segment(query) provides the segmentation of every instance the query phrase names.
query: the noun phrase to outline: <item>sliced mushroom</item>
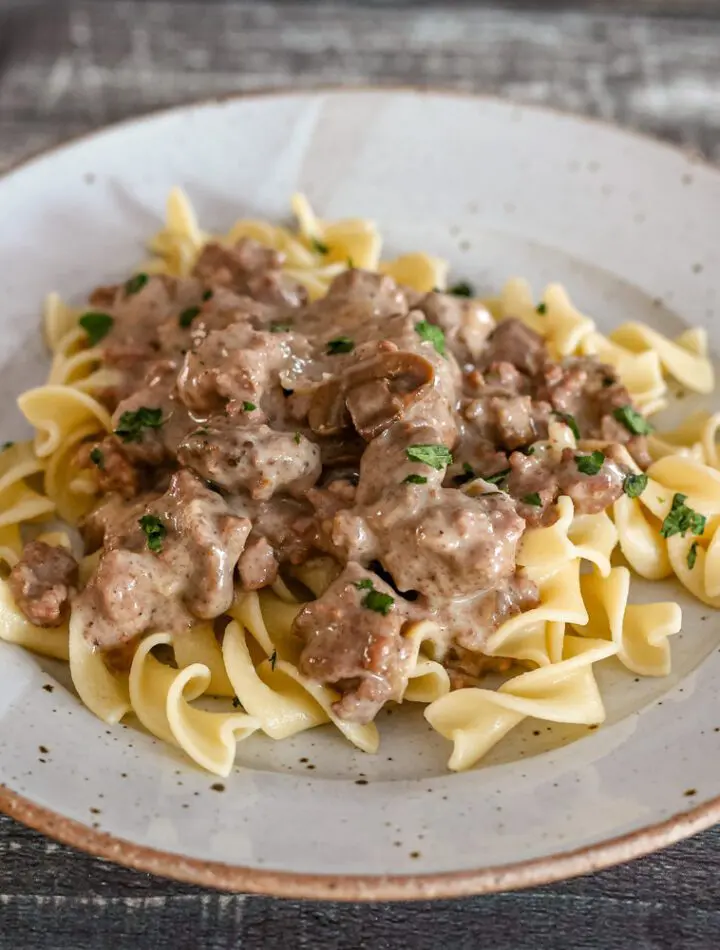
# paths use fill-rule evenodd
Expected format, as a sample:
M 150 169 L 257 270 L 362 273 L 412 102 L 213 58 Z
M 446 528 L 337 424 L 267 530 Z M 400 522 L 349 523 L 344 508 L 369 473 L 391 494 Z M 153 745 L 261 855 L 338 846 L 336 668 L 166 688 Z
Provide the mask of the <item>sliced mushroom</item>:
M 321 435 L 336 435 L 351 422 L 359 434 L 369 442 L 405 413 L 410 406 L 420 399 L 434 380 L 434 369 L 431 363 L 422 356 L 393 349 L 363 361 L 346 371 L 342 379 L 331 379 L 317 390 L 308 414 L 311 430 Z

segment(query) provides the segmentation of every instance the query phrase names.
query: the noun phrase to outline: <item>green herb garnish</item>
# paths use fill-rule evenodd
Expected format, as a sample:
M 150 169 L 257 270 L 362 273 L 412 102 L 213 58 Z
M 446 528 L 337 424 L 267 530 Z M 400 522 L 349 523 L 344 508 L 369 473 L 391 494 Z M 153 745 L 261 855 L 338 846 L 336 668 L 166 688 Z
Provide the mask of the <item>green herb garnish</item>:
M 202 295 L 202 301 L 206 301 L 210 300 L 213 296 L 213 291 L 210 289 L 206 289 Z
M 253 403 L 248 401 L 244 401 L 242 405 L 245 412 L 251 412 L 257 409 L 257 406 Z
M 668 538 L 677 534 L 684 536 L 689 531 L 696 535 L 703 535 L 707 518 L 686 505 L 687 495 L 675 492 L 670 511 L 662 523 L 660 533 L 662 537 Z
M 371 590 L 374 588 L 373 581 L 369 578 L 365 578 L 357 582 L 356 581 L 354 586 L 359 590 Z
M 136 411 L 125 411 L 120 417 L 118 427 L 113 431 L 126 443 L 141 442 L 144 428 L 159 428 L 163 423 L 161 408 L 150 408 L 142 406 Z
M 411 473 L 403 479 L 403 483 L 414 484 L 418 484 L 418 485 L 427 483 L 427 477 L 413 473 Z
M 537 507 L 542 507 L 542 502 L 539 493 L 535 492 L 526 495 L 522 497 L 521 501 L 525 504 Z
M 126 296 L 130 296 L 140 291 L 148 282 L 149 278 L 147 274 L 143 273 L 138 273 L 127 281 L 124 286 Z
M 346 336 L 342 336 L 328 342 L 326 350 L 326 355 L 333 355 L 344 354 L 352 352 L 354 348 L 354 344 L 353 340 Z
M 540 302 L 536 307 L 536 312 L 541 315 L 545 315 L 547 311 L 547 306 L 545 302 Z
M 605 460 L 604 454 L 599 450 L 587 455 L 575 455 L 574 460 L 580 473 L 590 476 L 598 474 L 602 467 Z
M 239 708 L 241 707 L 241 703 L 238 697 L 234 696 L 232 700 L 232 706 L 235 708 Z
M 315 237 L 311 237 L 311 246 L 317 253 L 325 255 L 329 254 L 329 249 L 328 245 L 323 242 Z
M 690 570 L 694 568 L 697 558 L 697 554 L 698 542 L 694 541 L 691 545 L 688 551 L 687 556 L 687 565 Z
M 192 322 L 201 312 L 201 308 L 197 306 L 186 308 L 179 316 L 179 325 L 183 328 L 189 328 Z
M 580 431 L 574 416 L 568 413 L 558 412 L 554 412 L 554 415 L 567 425 L 571 430 L 575 438 L 579 440 L 581 437 Z
M 615 379 L 608 376 L 604 376 L 602 382 L 603 387 L 607 388 L 615 384 Z
M 422 321 L 415 325 L 415 330 L 422 340 L 431 343 L 440 356 L 446 357 L 445 336 L 443 330 L 439 327 L 432 324 L 426 321 Z
M 469 297 L 474 296 L 474 288 L 469 282 L 463 281 L 449 287 L 446 292 L 452 295 L 458 296 Z
M 86 331 L 90 345 L 94 346 L 108 334 L 114 323 L 114 319 L 111 315 L 101 312 L 90 311 L 83 314 L 79 319 L 79 324 Z
M 368 609 L 386 616 L 394 604 L 394 598 L 387 594 L 377 591 L 373 589 L 368 591 L 362 601 L 362 605 Z
M 355 265 L 352 257 L 348 256 L 347 259 L 347 265 L 349 269 L 354 269 Z
M 643 493 L 647 486 L 649 477 L 645 474 L 628 474 L 623 481 L 623 492 L 631 498 L 637 498 Z
M 638 412 L 632 406 L 628 405 L 613 410 L 613 417 L 618 421 L 624 425 L 627 430 L 633 434 L 640 435 L 647 435 L 653 431 L 653 426 Z
M 96 446 L 91 451 L 89 457 L 91 462 L 97 466 L 101 470 L 105 470 L 104 454 L 100 448 Z
M 497 485 L 508 476 L 510 472 L 510 468 L 506 469 L 492 475 L 486 476 L 480 476 L 483 480 L 491 484 Z
M 0 451 L 4 452 L 16 444 L 15 443 L 14 441 L 7 441 L 2 444 Z
M 296 431 L 294 435 L 294 441 L 296 445 L 300 445 L 302 438 L 301 432 L 297 431 Z
M 139 520 L 139 524 L 146 536 L 148 549 L 154 553 L 161 553 L 163 542 L 167 534 L 167 530 L 165 526 L 158 517 L 151 515 L 144 515 Z
M 278 657 L 277 656 L 277 650 L 274 650 L 270 658 L 270 663 L 272 671 L 274 671 L 275 670 Z
M 424 444 L 419 444 L 410 446 L 406 450 L 406 456 L 408 460 L 428 465 L 434 469 L 439 471 L 452 463 L 452 454 L 444 445 Z

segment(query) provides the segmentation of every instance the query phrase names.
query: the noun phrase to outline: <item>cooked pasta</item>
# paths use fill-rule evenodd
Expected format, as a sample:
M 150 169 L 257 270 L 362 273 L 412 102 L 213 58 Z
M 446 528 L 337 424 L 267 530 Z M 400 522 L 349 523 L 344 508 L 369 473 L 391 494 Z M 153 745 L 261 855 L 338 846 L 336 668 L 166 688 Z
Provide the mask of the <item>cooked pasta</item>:
M 468 769 L 526 717 L 596 725 L 606 718 L 593 667 L 614 657 L 628 675 L 665 676 L 671 669 L 671 638 L 682 626 L 676 602 L 631 603 L 632 572 L 652 581 L 674 577 L 701 602 L 720 608 L 720 414 L 695 413 L 670 432 L 656 431 L 648 419 L 672 399 L 669 382 L 704 395 L 715 389 L 705 332 L 695 328 L 672 340 L 644 324 L 629 321 L 605 337 L 558 283 L 548 285 L 537 300 L 526 280 L 511 279 L 497 298 L 482 302 L 465 282 L 448 287 L 447 263 L 421 252 L 383 259 L 381 233 L 368 219 L 322 221 L 302 194 L 292 198 L 295 228 L 241 219 L 223 236 L 204 232 L 182 190 L 171 190 L 165 227 L 148 243 L 152 257 L 121 287 L 99 287 L 81 309 L 48 295 L 43 332 L 52 357 L 46 384 L 21 394 L 17 405 L 34 431 L 33 441 L 5 446 L 0 456 L 0 639 L 66 662 L 81 702 L 108 724 L 133 714 L 145 730 L 219 776 L 231 772 L 239 743 L 256 732 L 276 741 L 328 724 L 364 753 L 379 748 L 376 712 L 388 702 L 423 703 L 428 724 L 453 745 L 449 769 Z M 54 518 L 80 529 L 82 551 L 62 532 L 41 533 Z

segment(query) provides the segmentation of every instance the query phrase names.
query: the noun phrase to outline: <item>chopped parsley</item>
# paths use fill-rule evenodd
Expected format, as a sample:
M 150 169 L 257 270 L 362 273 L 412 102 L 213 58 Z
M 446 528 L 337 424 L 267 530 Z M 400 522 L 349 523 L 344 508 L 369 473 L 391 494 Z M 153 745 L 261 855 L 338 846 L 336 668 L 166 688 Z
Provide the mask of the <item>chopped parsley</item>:
M 96 446 L 91 451 L 89 457 L 91 462 L 97 466 L 100 470 L 104 470 L 105 468 L 104 454 L 100 448 Z
M 607 388 L 615 384 L 615 379 L 606 375 L 602 380 L 603 387 Z
M 354 262 L 352 257 L 348 256 L 347 259 L 347 264 L 348 268 L 353 269 L 355 268 Z
M 522 447 L 524 446 L 519 447 L 518 451 L 522 452 L 526 456 L 531 456 L 535 454 L 536 449 L 535 445 L 531 445 Z
M 232 706 L 235 708 L 239 708 L 241 707 L 241 703 L 238 697 L 234 695 L 232 702 Z
M 547 306 L 544 301 L 539 303 L 536 307 L 536 312 L 541 315 L 545 315 L 547 311 Z
M 446 292 L 452 295 L 458 296 L 469 297 L 474 296 L 474 287 L 468 282 L 462 281 L 449 287 Z
M 290 325 L 286 323 L 271 323 L 269 327 L 270 333 L 290 332 Z
M 410 473 L 403 481 L 403 483 L 412 484 L 418 484 L 418 485 L 427 483 L 427 477 L 413 473 Z
M 452 481 L 459 486 L 465 484 L 476 478 L 476 473 L 468 462 L 464 462 L 462 468 L 463 468 L 463 472 L 454 476 Z
M 327 255 L 329 253 L 329 249 L 328 245 L 317 238 L 312 236 L 311 241 L 311 245 L 313 249 L 318 253 L 323 255 Z
M 484 481 L 491 484 L 497 485 L 508 476 L 510 472 L 510 468 L 505 469 L 492 475 L 485 476 L 481 476 Z
M 694 568 L 697 558 L 697 554 L 698 542 L 696 541 L 691 544 L 691 545 L 688 551 L 687 556 L 687 563 L 688 569 L 692 570 Z
M 255 411 L 258 407 L 253 403 L 248 401 L 244 401 L 242 405 L 244 412 L 250 412 Z
M 115 430 L 115 434 L 121 438 L 124 443 L 141 442 L 144 428 L 159 428 L 163 423 L 161 408 L 150 408 L 142 406 L 136 411 L 125 411 L 120 417 L 118 426 Z
M 277 656 L 277 650 L 274 650 L 270 658 L 270 663 L 272 671 L 274 671 L 275 670 L 278 657 Z
M 439 327 L 432 324 L 427 321 L 422 321 L 415 325 L 416 333 L 420 336 L 422 340 L 431 343 L 440 356 L 446 356 L 445 337 L 443 330 Z
M 210 300 L 213 296 L 213 291 L 210 289 L 206 289 L 202 295 L 202 301 L 206 301 Z
M 537 507 L 542 507 L 542 502 L 539 493 L 535 492 L 526 495 L 522 497 L 521 501 L 525 504 Z
M 581 437 L 580 431 L 574 416 L 568 413 L 559 412 L 555 411 L 554 415 L 569 427 L 576 439 L 580 439 Z
M 605 460 L 605 456 L 601 451 L 597 450 L 588 455 L 576 455 L 574 459 L 580 473 L 590 476 L 598 474 L 602 467 Z
M 628 474 L 623 481 L 623 492 L 631 498 L 637 498 L 643 493 L 647 486 L 648 482 L 648 475 L 644 474 Z
M 15 443 L 14 441 L 7 441 L 2 444 L 0 451 L 4 452 L 16 444 Z
M 197 306 L 186 308 L 179 316 L 179 325 L 183 328 L 189 328 L 192 322 L 201 312 L 201 308 Z
M 294 435 L 294 441 L 296 445 L 300 445 L 302 438 L 301 432 L 297 431 L 296 431 Z
M 646 435 L 652 432 L 653 428 L 644 417 L 631 406 L 627 405 L 613 410 L 613 417 L 618 421 L 623 424 L 628 431 L 636 435 Z
M 452 454 L 444 445 L 425 444 L 411 445 L 406 450 L 406 457 L 410 461 L 428 465 L 434 469 L 439 471 L 452 463 Z
M 365 596 L 362 601 L 362 605 L 368 609 L 386 616 L 394 604 L 394 598 L 390 595 L 371 589 Z
M 108 334 L 114 323 L 114 319 L 109 313 L 90 311 L 83 314 L 79 319 L 79 324 L 86 331 L 90 345 L 94 346 Z
M 143 273 L 138 273 L 127 281 L 124 286 L 126 296 L 130 296 L 140 291 L 148 282 L 149 278 L 147 274 Z
M 151 515 L 145 515 L 140 518 L 138 523 L 146 536 L 148 549 L 154 553 L 159 553 L 162 551 L 163 541 L 167 534 L 167 530 L 165 526 L 158 517 Z
M 329 341 L 327 345 L 326 352 L 327 355 L 333 355 L 344 354 L 352 352 L 355 344 L 353 340 L 346 336 L 342 336 Z
M 696 535 L 703 535 L 707 518 L 686 505 L 687 496 L 680 493 L 675 493 L 670 511 L 662 523 L 660 533 L 662 537 L 668 538 L 677 534 L 684 536 L 689 531 Z
M 369 578 L 365 578 L 360 581 L 356 582 L 354 586 L 359 590 L 371 590 L 374 588 L 373 581 Z

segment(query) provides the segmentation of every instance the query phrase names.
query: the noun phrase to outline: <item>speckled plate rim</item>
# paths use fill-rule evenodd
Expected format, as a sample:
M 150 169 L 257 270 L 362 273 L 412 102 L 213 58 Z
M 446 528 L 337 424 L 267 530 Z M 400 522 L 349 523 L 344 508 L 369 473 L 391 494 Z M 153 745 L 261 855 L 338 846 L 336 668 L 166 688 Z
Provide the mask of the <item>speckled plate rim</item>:
M 651 853 L 720 823 L 720 795 L 693 809 L 677 813 L 664 821 L 588 846 L 543 857 L 477 870 L 424 874 L 374 875 L 322 875 L 259 869 L 191 858 L 172 852 L 141 846 L 119 837 L 102 832 L 36 804 L 0 783 L 0 811 L 30 828 L 91 855 L 130 868 L 185 882 L 227 891 L 255 893 L 290 898 L 353 901 L 425 900 L 467 896 L 533 887 L 594 872 Z M 1 180 L 62 148 L 87 141 L 110 130 L 150 120 L 157 116 L 236 99 L 247 100 L 318 93 L 367 92 L 390 94 L 404 92 L 472 99 L 511 106 L 536 113 L 565 116 L 579 122 L 611 129 L 617 134 L 647 143 L 700 165 L 720 176 L 720 171 L 696 150 L 671 145 L 657 139 L 592 117 L 489 95 L 432 87 L 351 85 L 346 87 L 278 88 L 221 94 L 146 111 L 40 149 L 14 163 L 0 175 Z

